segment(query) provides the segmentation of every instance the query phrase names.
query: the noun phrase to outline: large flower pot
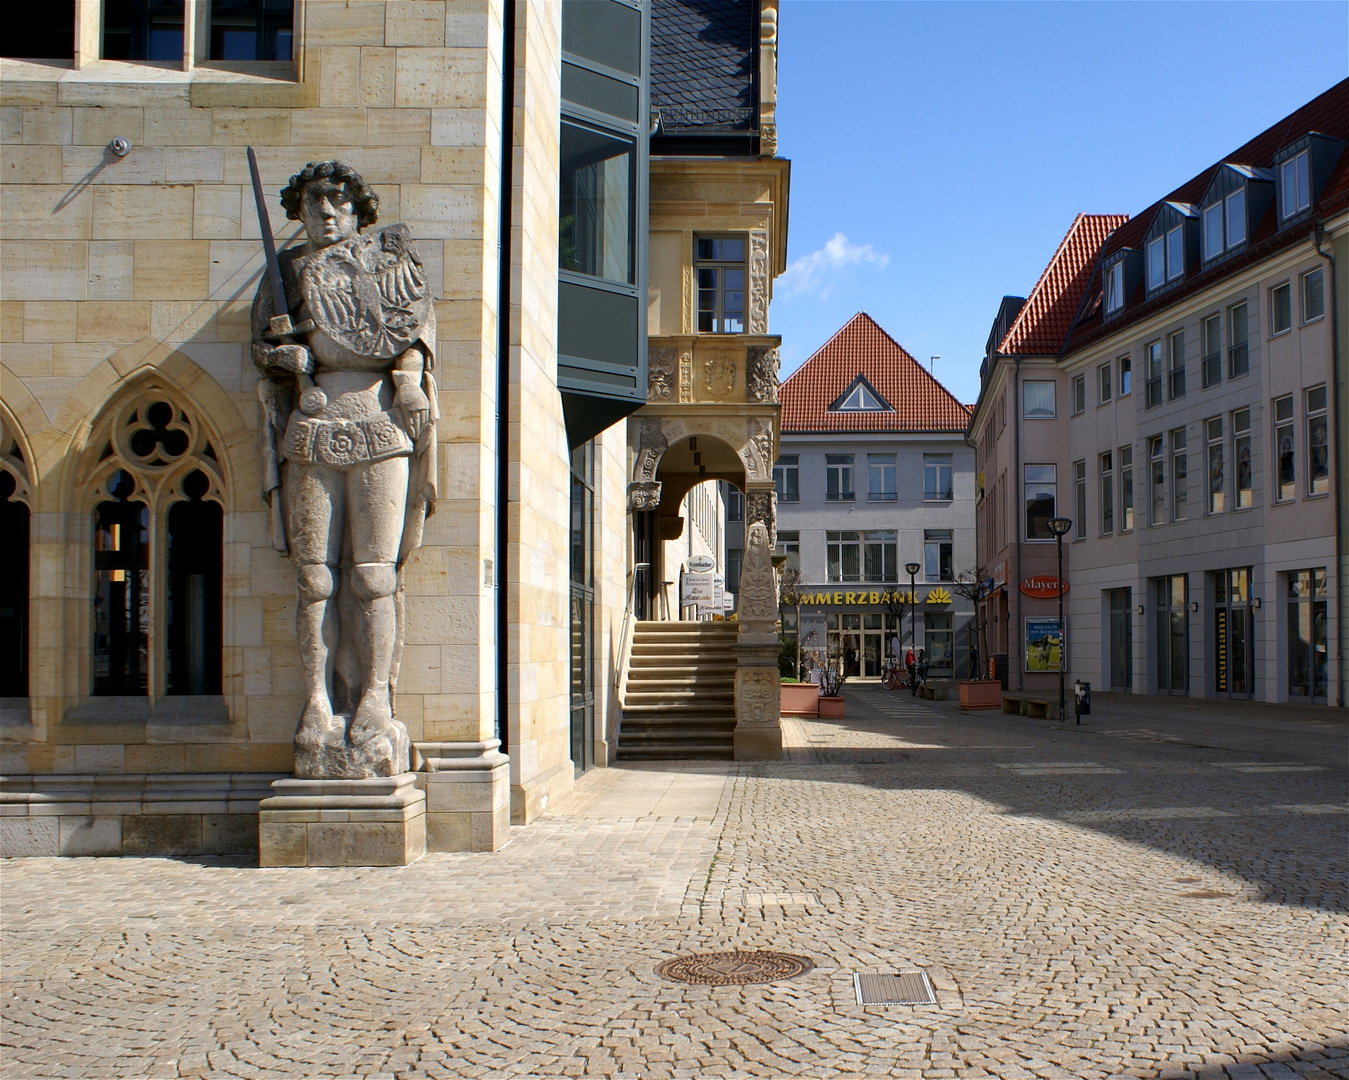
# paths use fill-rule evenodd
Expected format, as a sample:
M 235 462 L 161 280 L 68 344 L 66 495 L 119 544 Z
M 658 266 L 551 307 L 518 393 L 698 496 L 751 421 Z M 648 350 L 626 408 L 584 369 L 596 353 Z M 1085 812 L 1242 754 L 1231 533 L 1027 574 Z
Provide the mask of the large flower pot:
M 1001 682 L 997 680 L 975 680 L 973 681 L 960 681 L 959 686 L 959 703 L 962 708 L 973 709 L 996 709 L 1002 707 L 1002 689 Z
M 820 699 L 818 685 L 813 683 L 791 683 L 783 682 L 781 686 L 781 714 L 788 716 L 817 717 L 819 715 L 818 704 Z
M 845 714 L 845 699 L 841 696 L 830 697 L 822 696 L 818 698 L 818 714 L 820 718 L 843 718 Z

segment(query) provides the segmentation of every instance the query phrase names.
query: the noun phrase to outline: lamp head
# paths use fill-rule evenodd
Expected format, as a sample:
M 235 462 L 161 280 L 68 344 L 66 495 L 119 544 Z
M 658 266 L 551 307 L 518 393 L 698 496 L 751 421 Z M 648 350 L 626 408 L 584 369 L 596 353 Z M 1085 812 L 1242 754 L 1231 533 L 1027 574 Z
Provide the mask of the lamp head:
M 921 567 L 919 563 L 915 562 L 911 562 L 906 564 L 905 568 L 907 573 L 912 577 L 917 574 Z
M 1050 518 L 1047 524 L 1051 532 L 1057 537 L 1061 537 L 1067 534 L 1072 527 L 1073 523 L 1071 519 L 1060 517 Z

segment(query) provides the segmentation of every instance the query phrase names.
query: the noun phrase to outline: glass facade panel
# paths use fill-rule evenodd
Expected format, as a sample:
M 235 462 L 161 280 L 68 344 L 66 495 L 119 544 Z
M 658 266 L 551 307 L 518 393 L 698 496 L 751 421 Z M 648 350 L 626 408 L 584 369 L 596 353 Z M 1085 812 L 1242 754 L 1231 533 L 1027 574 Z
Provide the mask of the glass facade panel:
M 559 266 L 563 270 L 625 284 L 634 284 L 635 217 L 632 212 L 635 202 L 635 145 L 632 140 L 565 121 L 561 125 L 561 194 L 559 248 Z

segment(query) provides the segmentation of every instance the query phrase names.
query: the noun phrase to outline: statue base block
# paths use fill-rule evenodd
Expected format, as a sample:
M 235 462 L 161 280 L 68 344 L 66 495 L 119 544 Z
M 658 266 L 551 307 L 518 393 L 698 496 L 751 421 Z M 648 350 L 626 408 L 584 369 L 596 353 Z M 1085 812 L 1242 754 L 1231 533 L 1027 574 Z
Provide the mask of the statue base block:
M 426 795 L 416 786 L 416 773 L 408 772 L 390 777 L 354 780 L 337 780 L 286 778 L 272 783 L 273 795 L 259 803 L 259 866 L 397 866 L 410 864 L 426 852 Z
M 780 725 L 750 724 L 738 724 L 733 732 L 733 756 L 735 761 L 747 761 L 762 760 L 781 761 L 783 756 L 782 730 Z
M 418 774 L 426 792 L 426 826 L 428 849 L 434 851 L 497 851 L 510 840 L 510 795 L 509 758 L 499 751 L 500 740 L 494 738 L 485 741 L 417 743 L 416 748 L 427 770 Z

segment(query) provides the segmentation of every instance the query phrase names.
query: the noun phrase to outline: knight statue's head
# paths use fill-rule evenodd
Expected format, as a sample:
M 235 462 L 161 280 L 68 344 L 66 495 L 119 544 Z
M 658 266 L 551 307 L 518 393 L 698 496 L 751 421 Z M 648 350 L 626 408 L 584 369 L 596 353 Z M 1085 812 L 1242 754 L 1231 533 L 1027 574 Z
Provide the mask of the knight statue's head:
M 308 163 L 303 170 L 291 177 L 288 185 L 281 191 L 281 202 L 288 219 L 301 221 L 313 246 L 323 247 L 355 236 L 360 229 L 375 223 L 378 217 L 379 198 L 353 169 L 338 161 Z

